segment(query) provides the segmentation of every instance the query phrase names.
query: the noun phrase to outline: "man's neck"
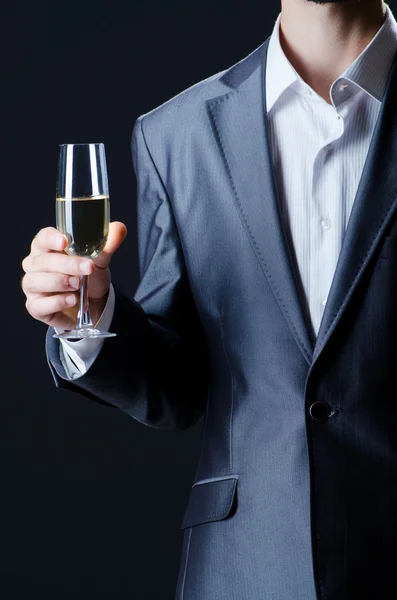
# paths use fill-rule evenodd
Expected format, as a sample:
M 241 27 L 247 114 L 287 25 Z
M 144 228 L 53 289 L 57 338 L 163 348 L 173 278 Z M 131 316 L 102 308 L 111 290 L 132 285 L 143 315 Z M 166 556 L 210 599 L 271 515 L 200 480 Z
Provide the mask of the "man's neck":
M 304 0 L 282 0 L 282 6 L 280 22 L 280 43 L 285 54 L 295 69 L 306 83 L 330 104 L 330 87 L 335 79 L 356 59 L 370 42 L 384 22 L 387 8 L 382 0 L 366 0 L 319 4 Z

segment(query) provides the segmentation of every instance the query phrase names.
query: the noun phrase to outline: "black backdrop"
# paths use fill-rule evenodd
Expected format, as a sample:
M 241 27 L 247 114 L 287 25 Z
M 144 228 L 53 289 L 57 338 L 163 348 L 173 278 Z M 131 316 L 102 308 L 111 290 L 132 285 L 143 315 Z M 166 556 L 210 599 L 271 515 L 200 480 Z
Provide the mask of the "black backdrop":
M 202 423 L 185 432 L 169 433 L 151 430 L 116 409 L 99 406 L 78 395 L 55 388 L 44 354 L 45 325 L 31 318 L 25 310 L 25 297 L 20 287 L 22 259 L 29 253 L 31 240 L 40 228 L 55 225 L 54 192 L 58 143 L 100 141 L 106 144 L 111 192 L 111 219 L 125 222 L 130 234 L 112 261 L 112 279 L 131 296 L 138 285 L 136 233 L 135 181 L 130 154 L 130 135 L 135 119 L 198 81 L 234 64 L 268 38 L 280 8 L 279 2 L 192 2 L 75 0 L 45 3 L 22 0 L 2 9 L 0 31 L 2 136 L 1 143 L 3 196 L 2 307 L 0 454 L 1 468 L 0 507 L 0 596 L 5 599 L 26 598 L 35 593 L 42 598 L 173 599 L 182 539 L 180 525 L 198 457 Z

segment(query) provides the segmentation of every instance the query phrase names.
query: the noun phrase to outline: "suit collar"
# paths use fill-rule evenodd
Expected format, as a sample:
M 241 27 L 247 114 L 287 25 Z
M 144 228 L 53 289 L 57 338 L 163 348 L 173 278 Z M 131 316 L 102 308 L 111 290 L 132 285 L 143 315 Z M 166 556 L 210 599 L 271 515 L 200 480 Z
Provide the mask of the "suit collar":
M 346 79 L 355 84 L 355 89 L 361 89 L 379 102 L 382 100 L 394 55 L 397 49 L 397 24 L 388 5 L 385 5 L 386 11 L 384 22 L 369 43 L 351 65 L 337 78 L 333 84 L 340 79 Z M 292 86 L 300 94 L 315 97 L 320 101 L 325 102 L 299 75 L 286 56 L 280 43 L 279 31 L 282 13 L 280 11 L 269 40 L 267 56 L 266 81 L 266 102 L 267 112 L 269 112 L 285 90 Z

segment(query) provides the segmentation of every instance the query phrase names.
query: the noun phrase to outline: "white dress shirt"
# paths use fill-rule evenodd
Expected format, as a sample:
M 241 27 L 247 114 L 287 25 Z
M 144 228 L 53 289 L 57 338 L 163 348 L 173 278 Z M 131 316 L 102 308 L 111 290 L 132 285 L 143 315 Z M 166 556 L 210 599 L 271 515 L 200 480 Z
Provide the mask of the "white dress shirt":
M 378 116 L 392 61 L 397 50 L 397 23 L 387 3 L 384 23 L 360 55 L 331 85 L 330 96 L 332 104 L 328 103 L 303 81 L 283 52 L 279 37 L 280 12 L 269 40 L 266 75 L 266 107 L 270 146 L 280 205 L 287 233 L 314 334 L 317 335 L 326 301 L 340 252 L 346 228 Z M 72 379 L 82 376 L 93 363 L 104 343 L 105 339 L 83 340 L 75 342 L 61 341 L 60 358 L 68 376 Z M 98 325 L 106 329 L 111 326 L 115 299 L 112 285 L 107 303 Z

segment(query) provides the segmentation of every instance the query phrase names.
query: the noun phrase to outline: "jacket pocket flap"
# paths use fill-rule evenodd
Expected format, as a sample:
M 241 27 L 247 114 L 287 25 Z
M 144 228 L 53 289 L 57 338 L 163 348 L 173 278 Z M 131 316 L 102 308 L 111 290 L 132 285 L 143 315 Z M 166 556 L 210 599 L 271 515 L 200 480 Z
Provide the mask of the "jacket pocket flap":
M 182 529 L 200 524 L 223 519 L 228 516 L 232 508 L 237 486 L 238 477 L 230 477 L 223 479 L 217 479 L 194 484 L 191 491 L 181 527 Z

